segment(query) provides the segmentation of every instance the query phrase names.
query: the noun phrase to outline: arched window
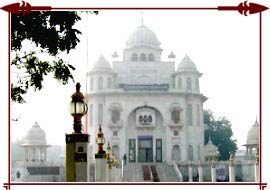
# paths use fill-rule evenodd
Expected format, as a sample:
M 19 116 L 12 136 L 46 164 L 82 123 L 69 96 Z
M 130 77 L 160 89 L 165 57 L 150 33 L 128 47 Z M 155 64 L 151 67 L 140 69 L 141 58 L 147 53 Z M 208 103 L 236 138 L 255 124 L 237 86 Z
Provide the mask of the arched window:
M 182 78 L 180 76 L 178 79 L 178 89 L 182 89 Z
M 114 124 L 118 122 L 120 119 L 120 114 L 119 110 L 112 110 L 111 115 L 111 119 Z
M 149 61 L 153 62 L 154 60 L 154 56 L 151 52 L 148 56 L 148 61 Z
M 143 121 L 143 116 L 141 114 L 139 117 L 139 122 L 142 123 Z
M 145 115 L 144 114 L 143 121 L 146 125 L 148 122 L 148 117 Z
M 146 60 L 146 56 L 143 52 L 140 56 L 140 61 L 141 61 L 145 62 Z
M 103 104 L 98 104 L 98 124 L 103 124 Z
M 112 80 L 109 76 L 108 81 L 108 88 L 112 88 Z
M 91 78 L 90 81 L 90 90 L 93 91 L 94 87 L 94 78 Z
M 84 152 L 84 148 L 81 146 L 78 147 L 78 152 Z
M 152 116 L 150 115 L 149 114 L 148 119 L 149 123 L 152 123 Z
M 120 153 L 119 150 L 119 146 L 117 145 L 113 145 L 112 148 L 112 152 L 114 153 L 115 157 L 119 159 L 120 157 L 119 158 Z
M 151 125 L 153 121 L 153 119 L 152 115 L 140 115 L 138 119 L 139 119 L 139 123 L 142 125 Z
M 98 89 L 103 89 L 103 79 L 104 78 L 100 77 L 98 79 Z
M 172 149 L 172 160 L 177 161 L 181 161 L 181 150 L 179 145 L 174 145 Z
M 178 110 L 173 110 L 171 113 L 171 117 L 172 121 L 176 124 L 180 122 L 180 111 Z
M 193 114 L 192 105 L 190 104 L 188 104 L 187 109 L 187 123 L 188 125 L 192 125 L 193 123 L 193 116 L 192 112 Z
M 197 125 L 200 126 L 200 107 L 198 103 L 197 105 L 197 115 L 196 113 L 197 117 Z
M 193 161 L 194 157 L 193 159 L 193 146 L 191 145 L 189 145 L 188 150 L 188 159 L 189 161 Z
M 187 89 L 190 90 L 192 89 L 191 77 L 190 79 L 188 76 L 186 83 L 187 81 Z
M 130 60 L 134 61 L 138 61 L 138 56 L 135 52 L 133 55 L 132 53 L 132 59 Z

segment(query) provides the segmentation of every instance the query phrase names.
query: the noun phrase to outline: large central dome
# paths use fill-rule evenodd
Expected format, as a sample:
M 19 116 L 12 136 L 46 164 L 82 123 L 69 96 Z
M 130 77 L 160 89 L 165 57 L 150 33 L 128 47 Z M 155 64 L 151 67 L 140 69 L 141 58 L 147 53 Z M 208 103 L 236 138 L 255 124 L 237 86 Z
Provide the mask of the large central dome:
M 160 49 L 160 44 L 161 44 L 158 40 L 154 32 L 147 27 L 143 24 L 142 24 L 135 29 L 135 30 L 130 36 L 127 42 L 126 43 L 127 47 L 126 48 L 128 49 L 140 47 L 148 47 L 156 49 Z

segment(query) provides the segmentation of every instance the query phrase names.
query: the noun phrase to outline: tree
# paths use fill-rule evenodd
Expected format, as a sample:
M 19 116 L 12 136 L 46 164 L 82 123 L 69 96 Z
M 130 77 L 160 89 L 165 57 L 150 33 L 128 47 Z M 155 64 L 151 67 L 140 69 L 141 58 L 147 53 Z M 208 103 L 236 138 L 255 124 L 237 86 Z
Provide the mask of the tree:
M 205 131 L 205 144 L 207 144 L 210 135 L 212 143 L 217 146 L 220 154 L 220 159 L 223 160 L 228 160 L 230 156 L 230 153 L 234 153 L 237 149 L 237 147 L 236 140 L 233 140 L 232 137 L 233 133 L 231 127 L 231 123 L 228 119 L 224 117 L 220 117 L 216 120 L 213 115 L 212 111 L 208 110 L 204 110 L 204 122 L 207 126 L 207 128 Z
M 11 97 L 12 101 L 21 103 L 25 102 L 23 97 L 28 91 L 30 87 L 36 90 L 42 90 L 44 77 L 51 72 L 56 80 L 63 84 L 67 84 L 69 80 L 73 80 L 72 71 L 76 69 L 70 64 L 67 63 L 61 58 L 60 53 L 68 53 L 75 48 L 80 41 L 78 37 L 81 32 L 74 28 L 74 24 L 81 19 L 77 12 L 49 11 L 41 12 L 43 11 L 34 11 L 26 15 L 20 15 L 12 14 L 11 19 L 11 52 L 12 56 L 11 69 L 17 71 L 17 77 L 16 81 L 11 83 Z M 27 51 L 23 52 L 23 43 L 26 39 L 33 45 L 35 45 L 35 50 Z

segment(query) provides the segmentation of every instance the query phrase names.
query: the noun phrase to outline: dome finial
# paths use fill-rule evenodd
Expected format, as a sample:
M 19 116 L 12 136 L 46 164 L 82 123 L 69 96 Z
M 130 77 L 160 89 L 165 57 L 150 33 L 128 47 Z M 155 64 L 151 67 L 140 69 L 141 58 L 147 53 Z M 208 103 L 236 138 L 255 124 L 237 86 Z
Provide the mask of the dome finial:
M 257 117 L 256 115 L 256 120 L 254 124 L 254 126 L 259 126 L 258 119 L 257 121 Z
M 141 12 L 141 25 L 143 25 L 143 12 Z

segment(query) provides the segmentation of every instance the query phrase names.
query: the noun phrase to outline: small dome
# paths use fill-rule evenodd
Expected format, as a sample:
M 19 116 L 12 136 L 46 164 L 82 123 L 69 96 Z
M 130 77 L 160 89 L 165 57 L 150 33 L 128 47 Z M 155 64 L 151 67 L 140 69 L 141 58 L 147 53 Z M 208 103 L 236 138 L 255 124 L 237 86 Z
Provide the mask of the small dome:
M 46 135 L 43 129 L 42 130 L 36 121 L 35 123 L 32 127 L 32 128 L 28 130 L 25 141 L 26 144 L 38 145 L 42 145 L 47 144 L 46 139 Z
M 260 137 L 259 132 L 260 132 L 259 129 L 259 124 L 257 120 L 257 118 L 254 124 L 250 129 L 249 131 L 248 131 L 246 144 L 249 145 L 258 145 L 259 143 L 259 135 Z
M 197 73 L 197 69 L 196 66 L 192 60 L 190 59 L 188 55 L 185 55 L 185 56 L 181 62 L 180 62 L 178 66 L 177 71 L 181 72 L 182 71 L 196 71 Z
M 216 156 L 220 155 L 219 154 L 218 148 L 212 143 L 210 136 L 209 135 L 209 140 L 207 144 L 206 144 L 204 148 L 205 156 L 211 157 Z
M 113 72 L 111 66 L 108 61 L 107 61 L 103 55 L 101 55 L 97 61 L 96 61 L 92 70 L 93 71 L 102 71 Z
M 125 47 L 128 49 L 139 47 L 148 47 L 156 49 L 161 49 L 160 46 L 161 43 L 158 40 L 155 33 L 147 27 L 142 23 L 140 26 L 138 26 L 130 36 L 127 42 L 126 43 L 127 46 Z

